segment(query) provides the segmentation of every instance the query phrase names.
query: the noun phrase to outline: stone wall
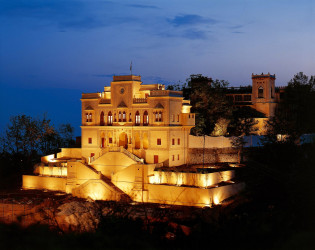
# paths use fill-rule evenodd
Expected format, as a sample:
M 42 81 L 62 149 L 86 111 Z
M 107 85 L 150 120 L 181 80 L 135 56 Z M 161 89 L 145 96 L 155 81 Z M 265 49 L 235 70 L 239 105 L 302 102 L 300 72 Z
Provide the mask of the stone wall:
M 202 149 L 204 148 L 189 148 L 188 151 L 188 164 L 203 164 L 203 160 L 204 158 L 204 163 L 212 163 L 233 162 L 237 162 L 238 160 L 238 152 L 236 149 L 230 148 L 205 148 L 205 150 Z

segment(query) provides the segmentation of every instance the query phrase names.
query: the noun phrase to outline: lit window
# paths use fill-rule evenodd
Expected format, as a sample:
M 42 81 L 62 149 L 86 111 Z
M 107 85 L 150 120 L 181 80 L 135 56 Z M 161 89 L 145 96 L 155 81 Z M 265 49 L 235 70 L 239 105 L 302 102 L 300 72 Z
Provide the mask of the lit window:
M 90 114 L 86 113 L 86 122 L 89 122 L 89 115 Z
M 126 122 L 126 112 L 124 110 L 123 114 L 123 118 L 122 116 L 123 122 Z
M 92 138 L 88 138 L 88 143 L 91 144 L 92 144 Z
M 146 110 L 143 115 L 143 125 L 146 126 L 147 126 L 149 122 L 149 118 L 148 113 Z
M 157 140 L 157 145 L 161 145 L 161 139 L 159 137 Z
M 130 114 L 129 112 L 129 122 L 132 122 L 132 117 L 131 119 L 132 115 L 131 112 Z
M 162 111 L 160 111 L 159 114 L 159 122 L 163 121 L 162 120 Z
M 136 111 L 135 116 L 135 125 L 138 126 L 140 125 L 140 115 L 139 111 Z
M 180 145 L 180 138 L 178 138 L 178 145 Z
M 123 121 L 122 120 L 122 116 L 121 111 L 119 111 L 118 118 L 119 122 Z
M 113 119 L 111 111 L 109 111 L 108 116 L 108 124 L 109 126 L 112 125 L 113 121 Z
M 90 113 L 89 116 L 89 122 L 92 122 L 92 113 Z

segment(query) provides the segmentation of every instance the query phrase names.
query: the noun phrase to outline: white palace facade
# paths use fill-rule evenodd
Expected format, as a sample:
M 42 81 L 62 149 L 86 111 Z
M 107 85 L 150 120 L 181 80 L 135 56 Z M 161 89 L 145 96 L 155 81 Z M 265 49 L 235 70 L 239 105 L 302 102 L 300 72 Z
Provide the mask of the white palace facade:
M 235 182 L 234 177 L 237 158 L 234 154 L 207 154 L 205 159 L 205 149 L 220 148 L 223 153 L 224 149 L 232 147 L 229 139 L 219 138 L 209 138 L 190 136 L 190 130 L 195 124 L 195 114 L 190 113 L 190 102 L 184 99 L 181 91 L 166 90 L 163 84 L 142 84 L 140 76 L 130 75 L 114 76 L 110 86 L 106 86 L 102 92 L 83 94 L 81 99 L 82 105 L 81 148 L 63 148 L 59 154 L 42 157 L 42 161 L 36 168 L 33 175 L 23 175 L 23 189 L 44 189 L 65 192 L 81 198 L 90 198 L 96 200 L 120 200 L 194 206 L 210 206 L 217 204 L 239 192 L 245 184 Z

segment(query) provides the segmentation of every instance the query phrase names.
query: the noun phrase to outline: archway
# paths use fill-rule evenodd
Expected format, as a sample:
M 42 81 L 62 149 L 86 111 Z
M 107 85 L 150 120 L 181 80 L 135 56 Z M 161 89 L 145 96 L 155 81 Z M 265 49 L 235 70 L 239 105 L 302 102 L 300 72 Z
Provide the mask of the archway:
M 105 137 L 105 135 L 103 131 L 101 134 L 101 146 L 100 144 L 101 148 L 104 148 L 106 144 Z
M 127 134 L 124 132 L 122 132 L 119 136 L 119 146 L 123 146 L 126 150 L 128 147 L 128 141 Z
M 104 116 L 104 112 L 102 111 L 100 115 L 100 126 L 104 126 L 105 124 Z

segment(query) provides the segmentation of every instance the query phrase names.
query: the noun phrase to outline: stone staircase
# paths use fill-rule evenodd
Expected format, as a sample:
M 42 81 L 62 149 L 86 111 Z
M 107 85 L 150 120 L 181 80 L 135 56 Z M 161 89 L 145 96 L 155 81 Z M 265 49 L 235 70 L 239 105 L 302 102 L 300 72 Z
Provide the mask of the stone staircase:
M 90 163 L 91 163 L 97 159 L 101 157 L 105 154 L 109 152 L 119 152 L 123 153 L 130 158 L 135 161 L 142 164 L 144 163 L 144 159 L 142 159 L 125 149 L 125 148 L 121 146 L 119 147 L 113 147 L 103 148 L 100 154 L 97 158 L 93 157 L 90 158 Z
M 114 189 L 114 191 L 120 195 L 120 201 L 127 202 L 132 202 L 132 199 L 125 193 L 115 185 L 112 183 L 110 179 L 102 174 L 100 174 L 101 180 L 103 181 L 109 186 Z

